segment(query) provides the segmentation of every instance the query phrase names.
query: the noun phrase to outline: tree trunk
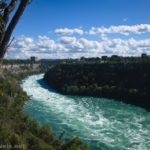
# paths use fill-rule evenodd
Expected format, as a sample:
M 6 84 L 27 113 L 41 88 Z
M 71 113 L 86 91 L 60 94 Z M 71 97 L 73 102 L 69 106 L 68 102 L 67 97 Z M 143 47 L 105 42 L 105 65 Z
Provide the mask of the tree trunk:
M 2 61 L 7 50 L 10 40 L 12 33 L 19 20 L 23 13 L 29 1 L 30 0 L 21 0 L 21 1 L 16 12 L 13 17 L 8 26 L 6 32 L 5 30 L 4 36 L 0 44 L 0 63 L 2 63 Z

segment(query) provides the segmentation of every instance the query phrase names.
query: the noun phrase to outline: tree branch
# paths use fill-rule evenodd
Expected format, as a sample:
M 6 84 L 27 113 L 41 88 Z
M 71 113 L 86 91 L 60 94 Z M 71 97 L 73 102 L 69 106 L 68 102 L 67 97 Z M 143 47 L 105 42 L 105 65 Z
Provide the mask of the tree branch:
M 11 0 L 10 4 L 5 8 L 4 13 L 3 20 L 4 18 L 5 24 L 7 24 L 7 21 L 8 23 L 10 13 L 13 11 L 17 3 L 17 0 Z
M 16 38 L 13 37 L 7 45 L 6 48 L 6 52 L 7 50 L 10 46 L 14 40 Z
M 6 51 L 7 45 L 8 44 L 13 31 L 15 27 L 23 13 L 26 7 L 29 2 L 29 0 L 21 0 L 21 1 L 15 14 L 10 22 L 6 31 L 4 37 L 0 46 L 0 58 L 3 58 Z

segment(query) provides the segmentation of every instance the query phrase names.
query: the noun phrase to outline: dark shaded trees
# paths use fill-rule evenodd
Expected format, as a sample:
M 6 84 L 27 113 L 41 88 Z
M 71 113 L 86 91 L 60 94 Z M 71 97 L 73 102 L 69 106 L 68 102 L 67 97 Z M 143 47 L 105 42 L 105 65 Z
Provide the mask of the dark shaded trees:
M 31 0 L 11 0 L 9 4 L 8 1 L 4 0 L 0 0 L 0 63 L 2 63 L 3 58 L 8 48 L 12 41 L 11 36 L 17 24 L 25 9 L 27 5 Z M 16 12 L 14 12 L 14 11 L 16 7 Z M 13 15 L 11 18 L 12 13 Z
M 109 62 L 111 63 L 102 63 L 98 62 L 94 64 L 89 62 L 85 63 L 73 63 L 59 64 L 52 68 L 45 74 L 44 78 L 45 82 L 49 84 L 50 86 L 54 88 L 59 92 L 69 95 L 97 96 L 108 98 L 114 98 L 114 99 L 140 106 L 146 108 L 150 110 L 150 100 L 149 102 L 150 96 L 150 63 L 143 61 L 139 60 L 138 62 L 128 63 L 120 63 L 120 60 L 115 60 L 115 63 Z M 115 55 L 115 59 L 119 59 Z

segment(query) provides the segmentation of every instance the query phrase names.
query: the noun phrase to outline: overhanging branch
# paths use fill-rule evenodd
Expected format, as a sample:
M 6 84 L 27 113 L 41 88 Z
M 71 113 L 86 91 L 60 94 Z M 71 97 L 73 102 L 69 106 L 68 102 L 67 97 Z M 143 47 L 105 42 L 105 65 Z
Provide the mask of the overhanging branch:
M 10 13 L 13 11 L 17 3 L 17 0 L 11 0 L 10 4 L 5 8 L 4 13 L 3 19 L 5 22 L 6 25 L 7 23 L 8 22 Z

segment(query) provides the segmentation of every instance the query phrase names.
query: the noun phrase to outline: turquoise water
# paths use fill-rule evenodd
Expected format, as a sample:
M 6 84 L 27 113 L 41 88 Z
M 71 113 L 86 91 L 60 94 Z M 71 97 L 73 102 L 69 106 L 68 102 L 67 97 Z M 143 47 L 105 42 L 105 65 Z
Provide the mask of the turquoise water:
M 69 96 L 65 96 L 60 94 L 49 88 L 42 82 L 43 74 L 31 76 L 22 81 L 22 86 L 23 90 L 27 92 L 30 97 L 30 101 L 27 102 L 24 108 L 24 110 L 30 117 L 35 118 L 42 124 L 46 124 L 50 126 L 55 132 L 57 134 L 64 132 L 66 137 L 70 137 L 79 136 L 81 139 L 89 144 L 92 150 L 150 150 L 150 113 L 143 109 L 116 101 L 102 98 L 87 97 Z

